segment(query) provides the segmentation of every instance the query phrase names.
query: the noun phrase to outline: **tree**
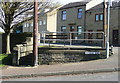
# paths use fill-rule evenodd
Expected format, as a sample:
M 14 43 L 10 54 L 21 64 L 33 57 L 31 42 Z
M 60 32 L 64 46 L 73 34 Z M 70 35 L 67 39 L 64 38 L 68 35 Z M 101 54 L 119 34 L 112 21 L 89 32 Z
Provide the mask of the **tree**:
M 5 32 L 6 37 L 5 35 L 6 43 L 6 54 L 10 54 L 11 53 L 10 50 L 10 34 L 14 28 L 24 22 L 33 18 L 33 14 L 29 14 L 32 13 L 33 13 L 34 3 L 32 2 L 6 2 L 2 1 L 4 2 L 0 2 L 0 25 L 3 29 Z M 51 0 L 40 0 L 42 1 L 38 2 L 39 8 L 38 6 L 39 13 L 43 12 L 45 8 L 51 7 L 49 6 L 52 4 Z

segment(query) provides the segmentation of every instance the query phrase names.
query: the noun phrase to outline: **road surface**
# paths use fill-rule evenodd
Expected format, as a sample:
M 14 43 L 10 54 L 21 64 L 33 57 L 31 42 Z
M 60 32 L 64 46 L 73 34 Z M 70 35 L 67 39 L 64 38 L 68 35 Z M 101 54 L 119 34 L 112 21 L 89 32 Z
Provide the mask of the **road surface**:
M 101 73 L 87 74 L 72 75 L 67 75 L 57 76 L 53 76 L 39 77 L 25 78 L 11 79 L 7 79 L 3 81 L 118 81 L 118 72 L 110 72 L 108 73 Z

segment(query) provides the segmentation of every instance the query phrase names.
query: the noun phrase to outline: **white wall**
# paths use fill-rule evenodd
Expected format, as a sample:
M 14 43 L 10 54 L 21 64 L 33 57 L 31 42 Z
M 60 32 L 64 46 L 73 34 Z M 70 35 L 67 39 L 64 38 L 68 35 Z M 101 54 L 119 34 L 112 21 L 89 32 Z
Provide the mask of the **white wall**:
M 47 31 L 52 32 L 56 32 L 57 22 L 57 10 L 56 9 L 52 11 L 47 14 Z
M 103 0 L 94 0 L 90 1 L 90 2 L 86 4 L 86 10 L 88 10 L 93 7 L 103 2 Z

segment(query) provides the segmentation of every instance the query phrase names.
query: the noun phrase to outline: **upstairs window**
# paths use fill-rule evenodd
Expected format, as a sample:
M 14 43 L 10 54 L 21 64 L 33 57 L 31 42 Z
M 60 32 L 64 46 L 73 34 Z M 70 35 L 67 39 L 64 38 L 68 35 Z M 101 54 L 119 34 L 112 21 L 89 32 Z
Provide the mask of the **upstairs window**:
M 66 11 L 62 11 L 62 20 L 66 20 L 66 15 L 67 17 L 66 12 Z
M 39 21 L 39 25 L 42 25 L 42 21 Z
M 32 21 L 31 26 L 33 26 L 33 22 Z
M 23 26 L 26 27 L 27 27 L 26 23 L 25 22 Z
M 44 20 L 43 23 L 43 25 L 46 25 L 46 20 Z
M 103 19 L 103 14 L 100 14 L 100 21 L 104 20 Z
M 79 10 L 78 8 L 78 19 L 81 19 L 82 17 L 82 11 L 84 11 L 80 8 Z
M 27 27 L 29 27 L 29 23 L 27 23 Z
M 99 16 L 100 15 L 96 14 L 95 19 L 95 21 L 99 21 Z
M 103 14 L 96 14 L 95 17 L 95 21 L 103 21 Z

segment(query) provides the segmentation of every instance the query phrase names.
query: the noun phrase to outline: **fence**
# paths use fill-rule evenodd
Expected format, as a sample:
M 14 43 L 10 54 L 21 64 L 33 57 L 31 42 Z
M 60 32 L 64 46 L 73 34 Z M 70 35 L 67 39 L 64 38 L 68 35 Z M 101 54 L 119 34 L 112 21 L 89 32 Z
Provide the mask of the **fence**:
M 69 43 L 69 46 L 73 45 L 73 43 L 77 42 L 75 43 L 79 43 L 79 46 L 81 42 L 81 45 L 84 41 L 84 43 L 87 42 L 94 41 L 98 42 L 102 42 L 101 45 L 101 47 L 103 47 L 104 41 L 104 32 L 40 32 L 40 40 L 41 42 L 39 43 L 43 43 L 44 46 L 46 43 L 49 43 L 49 45 L 54 42 L 55 43 L 61 43 L 57 41 L 62 41 L 64 44 L 65 46 L 66 42 Z M 99 38 L 94 38 L 97 37 Z

